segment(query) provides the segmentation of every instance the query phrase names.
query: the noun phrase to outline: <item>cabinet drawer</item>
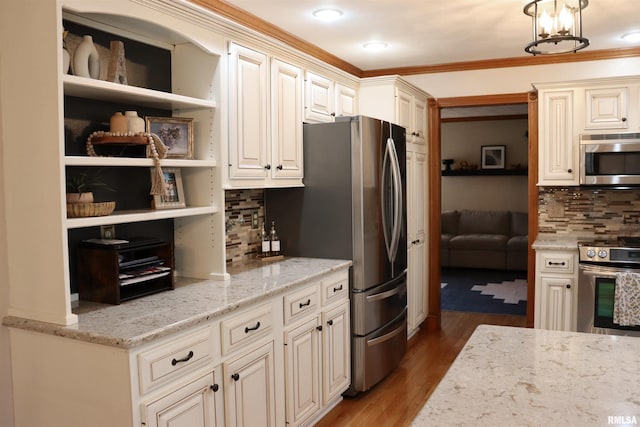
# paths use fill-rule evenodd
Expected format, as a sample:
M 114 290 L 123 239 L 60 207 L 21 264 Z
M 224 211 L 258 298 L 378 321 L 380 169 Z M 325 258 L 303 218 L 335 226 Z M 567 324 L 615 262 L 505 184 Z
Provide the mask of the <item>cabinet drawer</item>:
M 228 354 L 238 348 L 269 334 L 272 329 L 273 304 L 269 303 L 264 305 L 234 316 L 228 319 L 221 321 L 221 327 L 222 349 L 223 354 Z
M 317 284 L 290 294 L 284 296 L 284 320 L 285 324 L 288 324 L 306 316 L 308 314 L 314 313 L 315 311 L 319 309 L 320 302 L 319 293 L 319 286 Z
M 211 362 L 214 347 L 210 328 L 208 327 L 172 340 L 168 343 L 143 352 L 137 355 L 139 373 L 140 389 L 141 395 L 176 378 L 181 377 Z
M 324 307 L 334 302 L 343 299 L 348 298 L 349 288 L 349 276 L 347 270 L 330 276 L 322 280 L 321 288 L 322 296 L 322 303 Z
M 551 272 L 571 274 L 574 272 L 574 261 L 575 257 L 573 254 L 563 253 L 545 253 L 541 255 L 541 260 L 542 262 L 540 268 L 541 272 Z

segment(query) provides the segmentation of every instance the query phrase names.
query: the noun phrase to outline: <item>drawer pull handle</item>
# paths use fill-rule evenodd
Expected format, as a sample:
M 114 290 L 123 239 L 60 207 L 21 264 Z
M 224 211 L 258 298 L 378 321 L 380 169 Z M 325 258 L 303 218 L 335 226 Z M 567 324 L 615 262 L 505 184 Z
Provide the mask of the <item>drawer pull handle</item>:
M 244 328 L 245 333 L 249 333 L 250 331 L 254 331 L 258 329 L 261 325 L 262 324 L 258 321 L 254 327 L 245 327 L 245 330 Z
M 304 308 L 302 307 L 309 306 L 311 304 L 311 300 L 310 299 L 306 299 L 308 300 L 304 303 L 299 303 L 299 308 Z
M 238 381 L 240 377 L 238 373 L 233 373 L 235 374 L 231 374 L 233 375 L 231 376 L 234 381 Z
M 330 326 L 334 325 L 333 324 L 333 320 L 331 319 L 327 321 L 327 324 Z
M 344 290 L 343 289 L 343 284 L 339 284 L 341 285 L 338 287 L 334 287 L 333 290 L 334 293 L 340 291 Z
M 550 261 L 549 260 L 548 265 L 553 266 L 564 266 L 565 264 L 565 262 L 554 262 Z
M 178 363 L 185 362 L 189 361 L 194 355 L 194 353 L 193 351 L 189 351 L 188 355 L 185 357 L 181 359 L 177 359 L 173 358 L 171 362 L 172 366 L 176 366 Z

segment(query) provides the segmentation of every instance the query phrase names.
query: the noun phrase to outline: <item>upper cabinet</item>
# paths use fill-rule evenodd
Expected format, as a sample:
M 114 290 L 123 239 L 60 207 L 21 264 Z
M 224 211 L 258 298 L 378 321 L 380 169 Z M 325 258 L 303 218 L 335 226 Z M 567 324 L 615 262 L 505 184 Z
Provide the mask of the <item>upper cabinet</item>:
M 230 43 L 229 48 L 229 183 L 231 187 L 271 187 L 300 185 L 303 174 L 302 157 L 302 93 L 303 87 L 302 70 L 298 67 L 253 49 L 248 48 L 235 43 Z
M 640 132 L 640 79 L 634 77 L 553 83 L 534 84 L 539 94 L 539 178 L 538 185 L 561 186 L 579 186 L 580 167 L 579 150 L 580 134 L 627 132 Z
M 344 115 L 348 116 L 357 115 L 357 92 L 355 88 L 346 85 L 335 81 L 328 77 L 323 76 L 315 72 L 307 70 L 305 74 L 305 96 L 304 119 L 309 122 L 333 122 L 336 116 L 340 116 Z
M 369 116 L 393 122 L 407 128 L 407 142 L 423 145 L 426 141 L 427 121 L 426 106 L 428 95 L 422 91 L 397 76 L 386 76 L 382 77 L 366 78 L 361 81 L 359 96 L 360 113 Z M 388 100 L 394 100 L 393 104 Z

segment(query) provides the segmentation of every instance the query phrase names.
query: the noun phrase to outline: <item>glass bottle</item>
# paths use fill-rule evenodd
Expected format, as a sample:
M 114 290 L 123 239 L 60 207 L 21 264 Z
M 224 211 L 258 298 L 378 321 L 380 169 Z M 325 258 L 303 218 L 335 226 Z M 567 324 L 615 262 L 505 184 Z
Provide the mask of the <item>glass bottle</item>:
M 271 255 L 275 256 L 280 255 L 280 240 L 277 234 L 275 227 L 275 221 L 272 221 L 271 229 L 270 229 L 271 251 Z
M 271 247 L 271 243 L 270 238 L 265 229 L 265 225 L 263 221 L 263 224 L 261 232 L 261 253 L 262 257 L 267 257 L 270 255 Z

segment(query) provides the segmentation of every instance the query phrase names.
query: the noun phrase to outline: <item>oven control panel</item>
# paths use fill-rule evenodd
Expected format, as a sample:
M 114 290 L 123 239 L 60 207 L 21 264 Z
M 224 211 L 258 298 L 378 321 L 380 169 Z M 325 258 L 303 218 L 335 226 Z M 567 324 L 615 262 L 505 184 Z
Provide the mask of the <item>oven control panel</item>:
M 579 245 L 579 259 L 581 262 L 604 263 L 617 263 L 640 264 L 640 248 L 614 247 L 591 246 L 587 245 Z
M 580 246 L 579 249 L 580 253 L 579 257 L 580 261 L 587 261 L 608 262 L 610 261 L 609 252 L 607 248 L 594 247 L 588 246 Z

